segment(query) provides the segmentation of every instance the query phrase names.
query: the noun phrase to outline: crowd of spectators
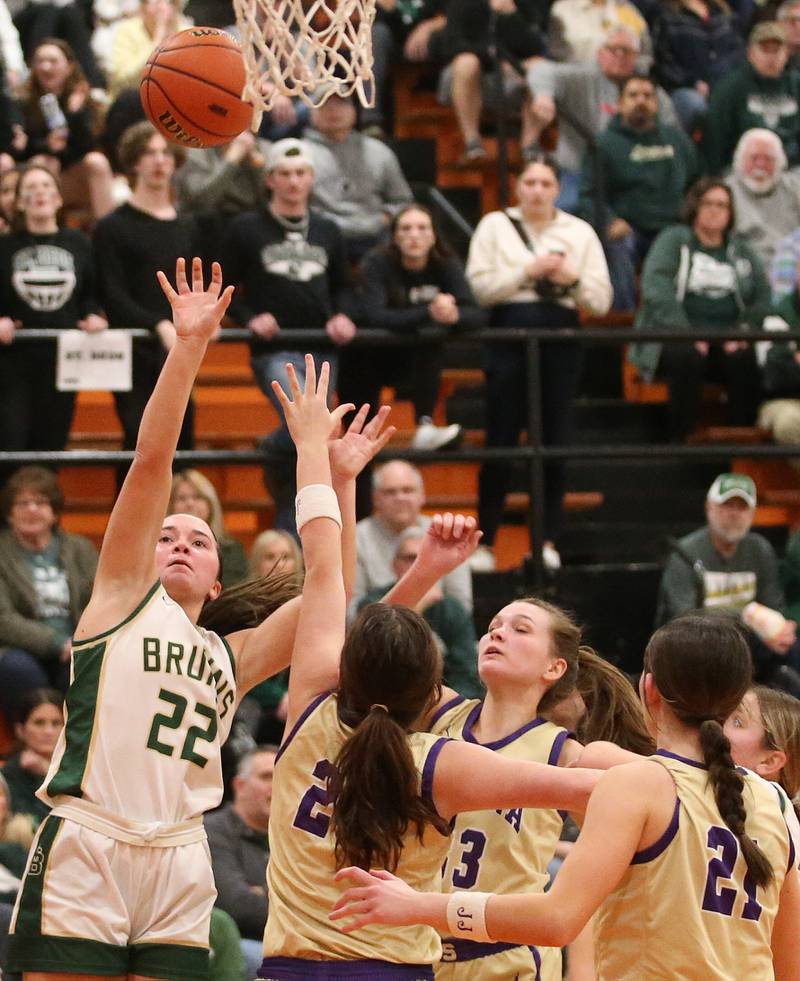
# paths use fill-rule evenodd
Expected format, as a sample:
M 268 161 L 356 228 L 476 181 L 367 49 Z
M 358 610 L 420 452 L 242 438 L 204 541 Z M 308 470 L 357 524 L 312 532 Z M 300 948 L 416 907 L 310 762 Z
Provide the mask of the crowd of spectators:
M 187 151 L 169 142 L 143 119 L 137 80 L 150 51 L 172 32 L 193 22 L 233 26 L 233 4 L 219 0 L 0 1 L 0 450 L 58 450 L 67 446 L 75 398 L 56 389 L 54 345 L 20 340 L 26 328 L 143 328 L 150 336 L 133 343 L 133 389 L 114 395 L 126 449 L 133 449 L 143 410 L 175 333 L 154 272 L 196 254 L 222 262 L 227 280 L 237 286 L 229 323 L 249 330 L 252 376 L 267 400 L 291 361 L 302 384 L 306 346 L 292 341 L 295 328 L 317 328 L 328 336 L 314 357 L 329 360 L 339 399 L 375 405 L 385 384 L 413 403 L 415 449 L 438 450 L 458 442 L 462 427 L 433 421 L 449 339 L 480 327 L 571 327 L 618 310 L 641 332 L 627 354 L 640 378 L 668 383 L 669 439 L 684 440 L 699 423 L 704 382 L 723 384 L 729 423 L 758 424 L 779 443 L 800 444 L 800 352 L 780 332 L 800 327 L 800 0 L 761 4 L 738 0 L 381 0 L 374 26 L 375 102 L 370 108 L 334 94 L 317 110 L 281 97 L 256 133 L 246 132 L 221 148 Z M 91 543 L 60 528 L 63 494 L 51 471 L 32 466 L 6 480 L 0 503 L 0 707 L 18 743 L 0 778 L 0 932 L 41 803 L 29 792 L 42 777 L 58 727 L 72 631 L 90 594 L 97 556 Z M 800 656 L 793 626 L 800 609 L 800 533 L 790 539 L 782 566 L 764 539 L 752 534 L 756 487 L 725 475 L 708 491 L 705 526 L 675 544 L 659 593 L 659 621 L 700 605 L 742 609 L 753 601 L 789 616 L 782 637 L 754 646 L 757 668 L 766 680 L 800 687 Z M 482 216 L 463 262 L 444 242 L 432 211 L 417 201 L 391 144 L 393 68 L 403 60 L 437 66 L 439 99 L 451 105 L 462 142 L 459 167 L 488 167 L 492 155 L 481 133 L 486 114 L 503 110 L 518 127 L 513 206 Z M 241 711 L 240 744 L 261 745 L 237 761 L 230 805 L 208 821 L 223 911 L 214 926 L 219 948 L 241 933 L 243 957 L 253 964 L 268 901 L 262 887 L 271 769 L 286 714 L 286 674 L 253 689 Z M 276 572 L 304 576 L 294 525 L 294 448 L 284 426 L 264 438 L 265 481 L 275 503 L 275 526 L 258 537 L 249 554 L 225 530 L 222 505 L 211 479 L 196 469 L 176 473 L 169 507 L 208 520 L 220 545 L 224 586 Z M 397 460 L 367 473 L 359 484 L 358 577 L 351 612 L 384 594 L 418 553 L 428 527 L 422 472 Z M 419 604 L 442 649 L 446 682 L 468 696 L 478 694 L 470 570 L 462 568 L 443 579 Z M 517 345 L 486 346 L 486 446 L 515 447 L 525 427 L 530 394 Z M 581 345 L 544 344 L 540 397 L 544 444 L 569 443 L 582 364 Z M 479 475 L 479 520 L 485 536 L 474 567 L 490 568 L 509 483 L 509 466 L 492 459 Z M 545 467 L 545 562 L 556 569 L 566 470 L 553 458 Z M 740 330 L 739 339 L 678 344 L 649 342 L 648 329 Z M 359 344 L 359 333 L 372 327 L 406 334 L 406 346 L 377 348 Z M 180 448 L 194 447 L 192 406 L 183 422 Z M 766 325 L 776 340 L 756 346 L 746 332 Z

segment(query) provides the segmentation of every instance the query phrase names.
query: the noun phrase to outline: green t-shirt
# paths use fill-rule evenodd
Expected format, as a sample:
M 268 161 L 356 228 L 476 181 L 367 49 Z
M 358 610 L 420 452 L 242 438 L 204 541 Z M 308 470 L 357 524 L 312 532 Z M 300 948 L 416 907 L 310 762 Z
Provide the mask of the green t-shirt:
M 37 619 L 51 627 L 62 642 L 71 637 L 75 626 L 71 618 L 69 587 L 66 572 L 60 561 L 58 542 L 54 537 L 42 552 L 24 550 L 24 556 L 29 567 L 37 599 Z
M 736 270 L 724 247 L 700 247 L 692 252 L 684 302 L 684 309 L 693 326 L 718 327 L 722 329 L 734 327 L 742 317 L 736 297 Z

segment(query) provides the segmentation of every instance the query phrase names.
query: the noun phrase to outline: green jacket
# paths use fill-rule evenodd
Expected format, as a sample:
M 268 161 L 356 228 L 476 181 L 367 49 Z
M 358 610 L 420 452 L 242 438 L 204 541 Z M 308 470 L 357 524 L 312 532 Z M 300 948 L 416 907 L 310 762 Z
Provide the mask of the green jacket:
M 63 646 L 63 641 L 50 626 L 37 620 L 37 597 L 24 551 L 9 529 L 0 532 L 0 657 L 3 647 L 20 648 L 42 659 L 54 658 L 59 655 Z M 57 530 L 55 535 L 59 545 L 59 558 L 65 570 L 69 588 L 71 617 L 73 624 L 77 623 L 91 595 L 97 563 L 97 553 L 92 543 L 86 538 Z
M 606 206 L 606 224 L 619 217 L 634 227 L 649 232 L 656 232 L 679 219 L 685 188 L 698 176 L 699 166 L 695 146 L 682 130 L 659 123 L 651 130 L 639 131 L 627 126 L 618 113 L 610 121 L 607 128 L 596 137 L 596 151 L 600 156 L 602 171 L 602 190 Z M 596 194 L 592 156 L 587 153 L 583 161 L 577 214 L 590 222 L 594 217 L 594 201 Z
M 734 235 L 730 235 L 720 250 L 703 247 L 688 225 L 675 225 L 663 230 L 653 243 L 644 264 L 641 281 L 641 302 L 635 324 L 638 329 L 678 330 L 692 328 L 729 330 L 739 327 L 743 330 L 760 327 L 770 308 L 770 288 L 759 259 L 749 245 Z M 663 344 L 656 342 L 641 342 L 631 346 L 629 356 L 645 380 L 651 381 L 657 370 Z

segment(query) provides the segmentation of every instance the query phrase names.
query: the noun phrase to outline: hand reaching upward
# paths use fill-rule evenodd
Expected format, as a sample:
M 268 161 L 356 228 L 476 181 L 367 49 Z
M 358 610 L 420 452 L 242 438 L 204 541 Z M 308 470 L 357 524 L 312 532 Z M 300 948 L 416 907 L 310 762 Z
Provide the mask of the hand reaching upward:
M 172 309 L 172 320 L 178 341 L 196 341 L 205 344 L 213 338 L 233 296 L 233 286 L 228 286 L 222 292 L 222 271 L 218 262 L 213 263 L 211 281 L 207 289 L 204 287 L 202 261 L 196 257 L 192 260 L 192 282 L 190 287 L 186 277 L 185 261 L 182 257 L 177 260 L 175 279 L 177 290 L 172 287 L 164 272 L 158 271 L 158 281 Z

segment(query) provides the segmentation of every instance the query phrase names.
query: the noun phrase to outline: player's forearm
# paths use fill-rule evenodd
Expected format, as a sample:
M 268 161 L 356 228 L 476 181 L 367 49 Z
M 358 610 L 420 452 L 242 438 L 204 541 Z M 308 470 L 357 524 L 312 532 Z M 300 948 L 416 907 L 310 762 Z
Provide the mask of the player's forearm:
M 426 569 L 416 563 L 409 570 L 392 588 L 384 597 L 382 602 L 392 605 L 402 605 L 413 609 L 439 580 L 440 576 L 438 572 Z
M 356 513 L 355 509 L 356 495 L 356 487 L 355 480 L 338 481 L 334 480 L 334 486 L 339 504 L 342 518 L 342 537 L 341 541 L 342 563 L 342 571 L 347 599 L 348 603 L 352 597 L 355 586 L 357 559 L 356 534 Z

